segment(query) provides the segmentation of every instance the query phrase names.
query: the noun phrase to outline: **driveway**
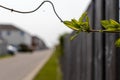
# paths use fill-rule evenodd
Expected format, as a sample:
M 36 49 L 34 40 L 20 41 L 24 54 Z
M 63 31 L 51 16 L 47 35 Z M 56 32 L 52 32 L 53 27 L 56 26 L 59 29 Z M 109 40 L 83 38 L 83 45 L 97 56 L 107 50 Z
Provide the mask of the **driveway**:
M 52 53 L 52 50 L 47 50 L 45 51 L 38 51 L 31 53 L 21 53 L 21 54 L 19 53 L 14 56 L 15 57 L 0 60 L 0 80 L 33 80 L 30 78 L 33 78 L 37 71 L 41 68 L 42 68 L 42 67 L 45 63 L 50 57 Z

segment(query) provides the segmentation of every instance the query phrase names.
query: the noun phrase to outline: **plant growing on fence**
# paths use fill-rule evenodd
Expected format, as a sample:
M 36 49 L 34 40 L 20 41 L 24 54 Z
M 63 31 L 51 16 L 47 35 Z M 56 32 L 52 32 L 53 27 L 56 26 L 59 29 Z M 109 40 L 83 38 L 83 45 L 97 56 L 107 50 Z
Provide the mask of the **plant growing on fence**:
M 95 30 L 90 27 L 89 19 L 87 15 L 87 12 L 86 12 L 84 13 L 83 13 L 81 17 L 80 16 L 79 20 L 73 19 L 70 20 L 72 21 L 63 21 L 64 24 L 73 30 L 76 31 L 76 34 L 71 37 L 71 40 L 75 38 L 80 32 L 89 32 L 87 33 L 92 32 L 98 32 L 113 33 L 120 33 L 120 24 L 114 20 L 113 19 L 107 20 L 101 20 L 101 22 L 100 22 L 104 29 L 105 30 Z M 118 47 L 120 47 L 120 37 L 117 41 L 116 39 L 115 45 Z
M 120 23 L 116 22 L 116 21 L 111 19 L 109 20 L 101 20 L 101 22 L 100 22 L 104 29 L 105 30 L 95 30 L 90 27 L 89 19 L 87 15 L 87 12 L 83 13 L 81 17 L 80 16 L 79 20 L 73 19 L 70 20 L 72 21 L 64 21 L 60 18 L 55 9 L 54 5 L 51 1 L 47 0 L 45 1 L 44 1 L 35 9 L 31 11 L 27 11 L 25 12 L 12 9 L 9 8 L 4 6 L 0 5 L 0 7 L 11 11 L 11 12 L 15 12 L 24 14 L 28 13 L 32 13 L 38 10 L 43 4 L 47 2 L 51 4 L 54 12 L 56 16 L 57 16 L 60 21 L 68 27 L 77 32 L 76 33 L 76 34 L 71 37 L 71 41 L 72 40 L 81 32 L 89 32 L 87 33 L 92 32 L 98 32 L 113 33 L 120 33 Z M 120 38 L 116 40 L 115 45 L 118 47 L 120 47 Z

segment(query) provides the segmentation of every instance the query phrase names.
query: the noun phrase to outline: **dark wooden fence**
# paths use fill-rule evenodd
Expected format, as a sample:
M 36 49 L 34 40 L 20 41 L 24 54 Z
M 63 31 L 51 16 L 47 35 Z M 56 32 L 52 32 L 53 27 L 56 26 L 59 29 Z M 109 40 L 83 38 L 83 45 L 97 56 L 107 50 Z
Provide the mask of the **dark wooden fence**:
M 70 41 L 69 37 L 75 33 L 73 31 L 73 33 L 68 35 L 64 37 L 64 54 L 62 58 L 63 64 L 63 69 L 62 67 L 63 72 L 63 76 L 64 80 L 120 80 L 120 61 L 119 63 L 120 57 L 120 48 L 116 48 L 114 44 L 115 41 L 118 36 L 119 38 L 119 34 L 111 33 L 83 33 L 85 32 L 80 33 L 78 37 L 71 41 Z M 91 25 L 93 29 L 103 29 L 100 24 L 100 20 L 107 19 L 111 19 L 118 20 L 119 16 L 119 1 L 117 0 L 92 0 L 92 1 L 87 10 Z

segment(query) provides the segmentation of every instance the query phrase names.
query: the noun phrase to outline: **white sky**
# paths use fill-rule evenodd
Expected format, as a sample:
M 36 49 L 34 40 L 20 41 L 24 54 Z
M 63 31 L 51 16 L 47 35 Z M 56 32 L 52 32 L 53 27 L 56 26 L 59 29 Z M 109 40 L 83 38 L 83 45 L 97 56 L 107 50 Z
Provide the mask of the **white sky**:
M 0 8 L 0 24 L 11 24 L 15 25 L 24 30 L 33 35 L 36 35 L 44 40 L 48 46 L 52 46 L 56 44 L 58 41 L 58 36 L 66 32 L 70 32 L 72 31 L 59 21 L 59 20 L 55 15 L 50 4 L 49 3 L 45 3 L 37 12 L 29 14 L 22 14 L 8 11 L 4 9 Z M 91 0 L 51 0 L 55 6 L 55 8 L 59 16 L 64 20 L 69 20 L 73 18 L 74 18 L 78 19 L 80 16 L 86 9 Z M 23 11 L 27 11 L 35 9 L 43 0 L 0 0 L 0 5 L 3 5 L 7 7 Z

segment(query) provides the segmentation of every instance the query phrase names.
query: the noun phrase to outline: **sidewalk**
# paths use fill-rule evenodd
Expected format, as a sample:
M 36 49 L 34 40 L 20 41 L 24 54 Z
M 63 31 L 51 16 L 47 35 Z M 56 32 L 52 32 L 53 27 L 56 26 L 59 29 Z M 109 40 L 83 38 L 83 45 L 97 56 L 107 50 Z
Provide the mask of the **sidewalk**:
M 39 70 L 43 69 L 42 68 L 49 59 L 51 57 L 52 53 L 52 50 L 50 54 L 46 56 L 46 59 L 43 59 L 37 67 L 24 78 L 23 80 L 33 80 L 34 76 L 39 72 Z
M 0 80 L 32 80 L 32 79 L 37 73 L 44 65 L 48 60 L 51 56 L 53 52 L 53 50 L 46 50 L 44 51 L 38 51 L 31 53 L 19 53 L 14 56 L 14 57 L 1 60 L 0 61 Z

